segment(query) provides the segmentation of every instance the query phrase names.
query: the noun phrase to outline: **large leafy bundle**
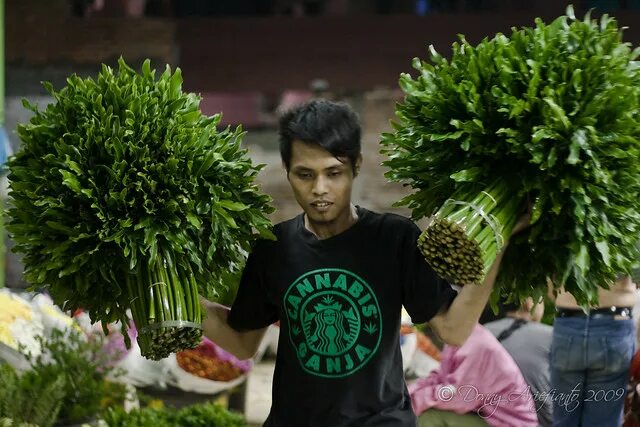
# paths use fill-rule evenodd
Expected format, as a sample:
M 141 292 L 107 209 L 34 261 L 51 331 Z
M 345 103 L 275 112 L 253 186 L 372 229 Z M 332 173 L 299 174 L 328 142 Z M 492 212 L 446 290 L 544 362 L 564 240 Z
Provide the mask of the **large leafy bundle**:
M 182 77 L 179 68 L 172 74 L 169 68 L 157 79 L 147 60 L 138 74 L 120 59 L 117 72 L 104 65 L 96 80 L 71 76 L 66 87 L 58 91 L 45 84 L 55 101 L 42 111 L 24 101 L 35 114 L 31 121 L 18 127 L 23 148 L 10 160 L 11 218 L 8 228 L 16 243 L 15 250 L 24 254 L 25 276 L 34 287 L 41 287 L 50 292 L 55 302 L 67 309 L 86 308 L 94 321 L 109 323 L 119 320 L 126 326 L 126 310 L 131 306 L 139 331 L 149 324 L 165 321 L 198 323 L 201 317 L 197 294 L 215 295 L 224 273 L 239 267 L 256 237 L 272 237 L 266 213 L 271 213 L 270 198 L 259 191 L 254 180 L 261 166 L 254 166 L 241 145 L 241 128 L 218 130 L 220 116 L 205 117 L 199 109 L 199 96 L 181 92 Z
M 618 273 L 629 273 L 639 254 L 635 246 L 640 228 L 640 75 L 637 60 L 638 52 L 623 42 L 615 20 L 605 15 L 598 23 L 587 15 L 584 20 L 576 20 L 570 7 L 566 15 L 546 26 L 539 18 L 534 28 L 514 29 L 510 37 L 500 34 L 473 47 L 463 39 L 453 45 L 451 60 L 446 60 L 431 48 L 430 62 L 414 60 L 417 78 L 404 73 L 399 82 L 407 97 L 398 106 L 394 132 L 383 136 L 383 150 L 388 156 L 389 178 L 411 185 L 416 191 L 399 203 L 410 206 L 416 218 L 432 214 L 455 194 L 477 194 L 497 185 L 508 193 L 497 204 L 515 203 L 510 216 L 516 218 L 523 205 L 533 205 L 532 227 L 513 238 L 504 259 L 498 281 L 503 293 L 516 296 L 541 295 L 545 292 L 545 277 L 551 275 L 583 304 L 597 300 L 597 286 L 608 286 Z M 504 216 L 497 221 L 514 221 Z M 511 231 L 505 227 L 503 238 Z

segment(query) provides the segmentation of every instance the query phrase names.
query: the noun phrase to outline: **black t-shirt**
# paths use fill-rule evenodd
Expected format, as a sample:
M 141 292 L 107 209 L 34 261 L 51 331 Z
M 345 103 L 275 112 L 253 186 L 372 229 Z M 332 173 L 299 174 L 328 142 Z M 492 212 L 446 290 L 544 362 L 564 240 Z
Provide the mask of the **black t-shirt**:
M 433 272 L 417 249 L 416 242 L 420 232 L 414 222 L 397 215 L 375 213 L 358 207 L 359 221 L 343 232 L 330 238 L 319 240 L 305 228 L 303 214 L 275 226 L 276 241 L 260 241 L 248 258 L 236 299 L 228 318 L 229 325 L 238 331 L 264 328 L 280 319 L 280 333 L 273 387 L 271 412 L 265 427 L 415 426 L 416 422 L 403 376 L 399 334 L 401 307 L 405 307 L 415 323 L 426 322 L 451 303 L 457 292 Z

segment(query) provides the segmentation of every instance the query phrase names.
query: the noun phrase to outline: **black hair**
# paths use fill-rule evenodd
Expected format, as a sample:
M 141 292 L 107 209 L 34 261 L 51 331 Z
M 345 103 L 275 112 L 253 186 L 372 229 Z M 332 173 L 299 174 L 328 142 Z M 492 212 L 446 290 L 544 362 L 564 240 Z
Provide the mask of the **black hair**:
M 479 323 L 483 324 L 487 323 L 506 317 L 506 313 L 518 311 L 521 307 L 521 304 L 514 302 L 508 302 L 504 299 L 498 302 L 498 312 L 494 313 L 492 308 L 491 308 L 490 304 L 487 304 L 479 319 Z
M 511 302 L 501 301 L 498 305 L 499 310 L 499 314 L 505 317 L 507 313 L 519 311 L 522 307 L 522 304 L 521 304 L 517 302 Z
M 329 152 L 340 161 L 345 157 L 349 159 L 354 176 L 357 174 L 356 161 L 361 152 L 361 129 L 358 117 L 354 111 L 345 103 L 340 103 L 324 100 L 313 100 L 287 112 L 281 117 L 279 125 L 280 141 L 280 154 L 288 174 L 292 153 L 292 144 L 294 140 L 310 144 L 316 144 Z

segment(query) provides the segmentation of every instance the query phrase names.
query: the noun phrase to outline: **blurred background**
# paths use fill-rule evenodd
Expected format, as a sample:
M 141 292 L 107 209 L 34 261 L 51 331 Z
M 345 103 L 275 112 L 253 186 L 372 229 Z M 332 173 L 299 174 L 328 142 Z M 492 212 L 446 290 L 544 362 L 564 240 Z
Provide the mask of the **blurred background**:
M 472 44 L 500 32 L 509 32 L 511 27 L 531 26 L 537 16 L 548 22 L 564 13 L 568 5 L 573 3 L 577 17 L 594 8 L 594 14 L 611 13 L 625 27 L 624 39 L 636 45 L 640 42 L 640 0 L 360 0 L 0 0 L 0 14 L 3 24 L 0 61 L 0 126 L 0 163 L 21 144 L 15 133 L 17 123 L 28 121 L 31 113 L 21 105 L 24 97 L 42 108 L 52 101 L 40 83 L 47 80 L 60 89 L 69 75 L 95 76 L 103 62 L 113 66 L 120 56 L 137 69 L 145 58 L 151 58 L 153 68 L 160 69 L 166 64 L 183 69 L 184 90 L 201 94 L 204 114 L 223 113 L 222 125 L 241 126 L 247 131 L 244 142 L 255 162 L 267 165 L 258 178 L 263 190 L 274 198 L 274 223 L 291 217 L 300 212 L 282 170 L 278 150 L 277 120 L 280 113 L 315 96 L 349 102 L 359 114 L 362 122 L 364 166 L 354 188 L 354 202 L 376 211 L 409 214 L 408 210 L 392 208 L 392 204 L 406 194 L 404 187 L 386 182 L 379 152 L 379 135 L 389 129 L 395 105 L 403 97 L 397 83 L 401 72 L 412 73 L 411 60 L 415 57 L 426 58 L 429 44 L 448 57 L 452 44 L 462 33 Z M 246 419 L 260 424 L 269 408 L 273 363 L 257 364 L 231 407 L 245 410 Z M 6 257 L 6 285 L 10 288 L 25 288 L 20 261 L 8 251 Z M 166 402 L 177 399 L 190 397 L 185 392 L 162 395 Z M 269 354 L 268 344 L 261 351 Z

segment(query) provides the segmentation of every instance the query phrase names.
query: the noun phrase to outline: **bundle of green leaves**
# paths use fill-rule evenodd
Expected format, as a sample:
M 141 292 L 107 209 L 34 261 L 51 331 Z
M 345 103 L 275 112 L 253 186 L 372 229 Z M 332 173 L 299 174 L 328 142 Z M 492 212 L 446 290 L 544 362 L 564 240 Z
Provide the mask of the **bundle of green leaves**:
M 546 277 L 551 276 L 582 304 L 597 301 L 597 286 L 609 286 L 618 274 L 628 274 L 639 256 L 637 244 L 640 229 L 640 69 L 637 58 L 640 51 L 625 43 L 615 20 L 605 15 L 598 22 L 587 15 L 582 21 L 575 18 L 571 7 L 566 14 L 547 25 L 537 18 L 535 28 L 513 29 L 510 36 L 499 34 L 472 47 L 464 38 L 453 45 L 451 58 L 447 60 L 430 47 L 430 61 L 414 60 L 417 77 L 401 74 L 400 85 L 407 97 L 398 105 L 392 133 L 384 134 L 382 142 L 389 178 L 411 186 L 416 191 L 398 203 L 412 209 L 413 217 L 419 218 L 433 214 L 454 194 L 469 202 L 482 191 L 496 184 L 506 189 L 507 195 L 496 201 L 498 205 L 513 204 L 509 211 L 493 216 L 499 222 L 514 221 L 526 204 L 532 207 L 532 226 L 513 237 L 504 258 L 493 299 L 497 299 L 499 292 L 511 297 L 542 296 L 546 291 Z
M 169 67 L 157 78 L 147 59 L 138 74 L 120 58 L 117 70 L 104 65 L 96 79 L 70 76 L 67 86 L 57 91 L 49 84 L 44 85 L 56 101 L 42 111 L 24 100 L 24 105 L 35 113 L 30 122 L 17 127 L 23 146 L 10 161 L 10 221 L 7 227 L 16 243 L 14 250 L 23 254 L 26 277 L 33 287 L 46 289 L 57 303 L 67 310 L 86 309 L 93 320 L 107 324 L 119 320 L 126 329 L 126 310 L 131 307 L 143 355 L 154 358 L 163 357 L 186 346 L 199 344 L 200 334 L 190 336 L 191 343 L 166 344 L 178 340 L 168 336 L 163 348 L 149 349 L 158 340 L 151 332 L 163 336 L 179 328 L 153 329 L 145 336 L 145 327 L 168 323 L 179 326 L 185 322 L 196 329 L 201 319 L 198 292 L 212 298 L 221 285 L 221 276 L 241 266 L 256 237 L 273 238 L 267 214 L 271 212 L 270 198 L 257 189 L 255 178 L 262 165 L 254 165 L 241 145 L 242 128 L 218 130 L 221 115 L 204 116 L 199 108 L 200 97 L 181 91 L 182 77 L 179 69 L 172 73 Z

